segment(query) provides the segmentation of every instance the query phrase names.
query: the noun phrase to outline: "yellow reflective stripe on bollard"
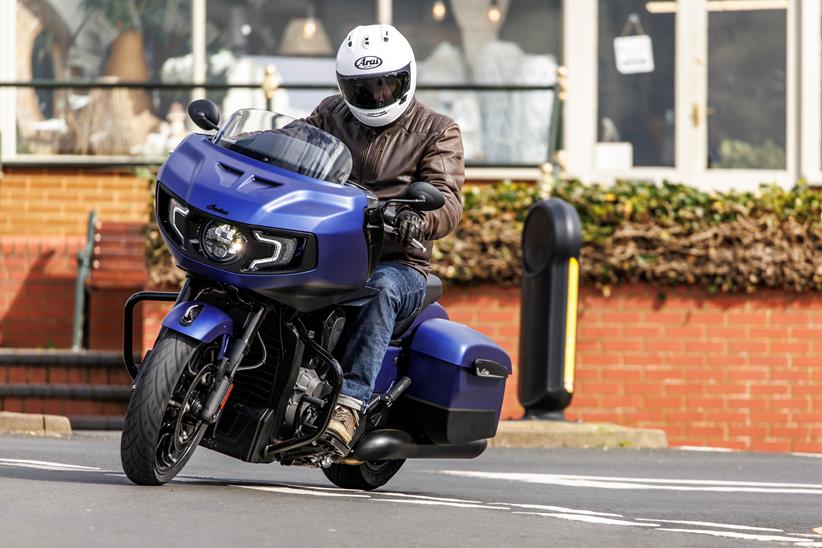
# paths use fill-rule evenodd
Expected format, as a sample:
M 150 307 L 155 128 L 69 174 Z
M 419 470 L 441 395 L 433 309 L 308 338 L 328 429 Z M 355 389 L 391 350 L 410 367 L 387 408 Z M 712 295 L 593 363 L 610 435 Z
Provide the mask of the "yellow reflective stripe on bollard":
M 569 261 L 568 278 L 568 290 L 566 312 L 566 332 L 564 366 L 564 388 L 569 393 L 573 393 L 574 385 L 575 351 L 577 316 L 579 265 L 577 259 L 572 257 Z

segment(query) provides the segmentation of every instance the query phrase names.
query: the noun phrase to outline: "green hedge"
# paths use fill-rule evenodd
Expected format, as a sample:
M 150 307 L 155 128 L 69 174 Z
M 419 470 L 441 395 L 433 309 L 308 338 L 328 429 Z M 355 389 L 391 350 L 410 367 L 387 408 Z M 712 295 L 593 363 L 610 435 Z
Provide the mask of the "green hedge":
M 580 264 L 582 281 L 604 288 L 621 283 L 642 281 L 660 285 L 696 285 L 714 292 L 748 292 L 767 287 L 795 291 L 822 290 L 822 193 L 801 184 L 790 190 L 764 184 L 757 192 L 707 193 L 685 185 L 622 181 L 608 187 L 572 181 L 558 181 L 540 193 L 534 184 L 508 182 L 466 189 L 463 221 L 454 235 L 438 243 L 435 254 L 435 272 L 447 279 L 458 282 L 518 283 L 521 272 L 520 240 L 523 220 L 529 206 L 542 197 L 553 196 L 564 199 L 576 207 L 582 223 L 583 245 Z
M 582 281 L 604 289 L 625 282 L 647 282 L 658 285 L 688 285 L 704 287 L 713 292 L 751 292 L 761 288 L 777 288 L 798 292 L 822 289 L 822 193 L 803 184 L 789 190 L 763 184 L 757 192 L 707 193 L 685 185 L 624 181 L 608 186 L 570 181 L 555 181 L 549 188 L 527 183 L 507 182 L 466 187 L 463 193 L 465 206 L 462 222 L 454 234 L 436 244 L 432 261 L 435 274 L 452 283 L 477 283 L 518 284 L 521 274 L 521 232 L 528 208 L 537 200 L 550 196 L 562 198 L 576 207 L 582 223 L 583 241 L 580 264 Z M 153 283 L 160 284 L 176 283 L 182 279 L 153 224 L 153 218 L 147 230 L 147 257 Z

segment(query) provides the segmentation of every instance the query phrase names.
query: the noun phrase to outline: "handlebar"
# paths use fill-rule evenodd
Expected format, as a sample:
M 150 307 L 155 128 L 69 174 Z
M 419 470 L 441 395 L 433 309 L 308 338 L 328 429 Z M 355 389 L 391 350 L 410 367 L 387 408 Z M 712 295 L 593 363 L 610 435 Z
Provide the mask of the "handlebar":
M 411 239 L 410 242 L 411 245 L 416 248 L 425 253 L 427 250 L 423 243 L 415 239 Z M 386 233 L 393 234 L 396 232 L 396 228 L 394 226 L 384 222 L 384 229 Z

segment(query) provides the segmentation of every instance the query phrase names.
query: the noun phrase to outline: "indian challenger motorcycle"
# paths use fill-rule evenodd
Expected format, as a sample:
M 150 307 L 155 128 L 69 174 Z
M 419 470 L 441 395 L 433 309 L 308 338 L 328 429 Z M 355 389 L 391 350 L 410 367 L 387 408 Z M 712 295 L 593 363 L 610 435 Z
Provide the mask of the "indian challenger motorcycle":
M 344 377 L 339 361 L 347 341 L 346 322 L 377 293 L 366 284 L 377 265 L 385 232 L 391 233 L 397 205 L 424 211 L 440 208 L 445 199 L 435 187 L 422 181 L 410 185 L 405 195 L 380 202 L 372 192 L 347 180 L 352 164 L 350 152 L 339 140 L 316 127 L 271 111 L 240 109 L 220 128 L 217 105 L 204 99 L 189 104 L 188 113 L 199 127 L 217 134 L 191 134 L 176 148 L 159 171 L 155 206 L 160 233 L 186 278 L 180 293 L 136 293 L 126 304 L 124 359 L 134 381 L 121 440 L 121 460 L 126 475 L 136 484 L 161 485 L 175 477 L 200 445 L 248 462 L 320 467 L 331 482 L 340 487 L 372 490 L 386 483 L 408 458 L 474 458 L 481 454 L 497 429 L 506 378 L 512 371 L 508 355 L 486 336 L 449 319 L 446 310 L 435 302 L 442 293 L 441 280 L 429 275 L 423 304 L 408 320 L 398 322 L 375 384 L 375 392 L 360 420 L 351 451 L 325 434 Z M 133 307 L 143 300 L 173 300 L 177 302 L 164 319 L 156 343 L 139 365 L 133 360 L 131 334 Z

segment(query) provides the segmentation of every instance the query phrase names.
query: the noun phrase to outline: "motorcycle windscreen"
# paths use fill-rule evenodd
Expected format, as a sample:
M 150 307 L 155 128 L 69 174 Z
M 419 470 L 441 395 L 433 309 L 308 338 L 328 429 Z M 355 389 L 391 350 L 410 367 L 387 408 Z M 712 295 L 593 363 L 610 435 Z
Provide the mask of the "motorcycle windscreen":
M 346 146 L 334 136 L 316 127 L 282 114 L 260 109 L 240 109 L 232 115 L 223 128 L 220 140 L 220 144 L 246 155 L 289 171 L 331 183 L 342 184 L 348 180 L 352 167 L 352 157 Z

